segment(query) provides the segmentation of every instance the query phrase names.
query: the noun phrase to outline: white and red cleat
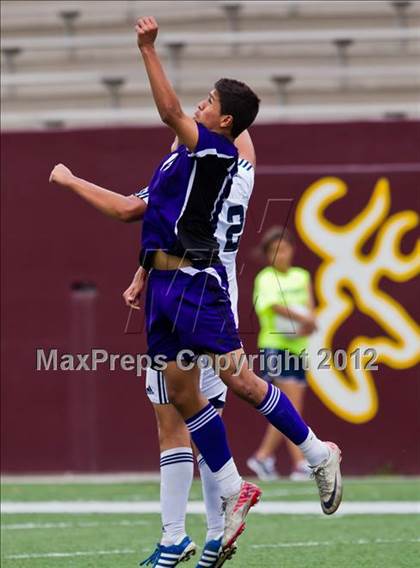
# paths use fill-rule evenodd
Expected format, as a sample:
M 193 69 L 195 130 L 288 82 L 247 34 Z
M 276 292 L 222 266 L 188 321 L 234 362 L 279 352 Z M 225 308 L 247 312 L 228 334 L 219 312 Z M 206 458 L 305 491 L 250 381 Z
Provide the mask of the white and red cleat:
M 222 540 L 222 549 L 230 548 L 245 528 L 245 519 L 250 509 L 259 502 L 262 492 L 259 487 L 249 482 L 243 481 L 239 492 L 231 497 L 227 498 L 223 498 L 223 505 L 225 513 L 225 528 Z

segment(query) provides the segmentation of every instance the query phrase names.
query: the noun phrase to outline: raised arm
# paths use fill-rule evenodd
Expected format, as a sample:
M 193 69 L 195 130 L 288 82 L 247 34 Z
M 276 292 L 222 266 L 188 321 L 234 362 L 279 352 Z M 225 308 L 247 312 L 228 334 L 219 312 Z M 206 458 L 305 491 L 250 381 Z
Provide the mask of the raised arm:
M 133 195 L 125 196 L 99 186 L 75 176 L 67 167 L 62 164 L 58 164 L 53 169 L 50 175 L 49 182 L 54 182 L 71 190 L 101 212 L 109 216 L 124 222 L 129 222 L 136 221 L 142 218 L 146 210 L 147 206 L 146 202 L 142 199 Z
M 245 130 L 235 139 L 234 143 L 238 150 L 239 157 L 245 159 L 252 164 L 255 169 L 256 165 L 256 155 L 253 143 L 250 135 L 248 131 L 249 130 Z
M 148 76 L 152 92 L 156 106 L 162 121 L 174 130 L 179 140 L 180 144 L 185 144 L 190 150 L 194 151 L 198 141 L 198 128 L 196 122 L 184 113 L 182 109 L 178 98 L 166 75 L 162 65 L 160 59 L 155 50 L 154 44 L 158 33 L 158 26 L 154 17 L 143 17 L 138 20 L 136 26 L 137 38 L 138 46 L 140 50 Z

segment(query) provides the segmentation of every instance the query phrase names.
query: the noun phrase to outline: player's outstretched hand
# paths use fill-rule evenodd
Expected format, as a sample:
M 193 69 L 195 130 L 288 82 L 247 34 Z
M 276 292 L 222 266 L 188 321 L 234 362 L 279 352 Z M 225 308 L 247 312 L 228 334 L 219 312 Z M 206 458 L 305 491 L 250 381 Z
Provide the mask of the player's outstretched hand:
M 51 172 L 49 179 L 50 183 L 54 182 L 58 184 L 66 186 L 74 177 L 70 169 L 63 164 L 57 164 Z
M 143 17 L 138 19 L 135 27 L 137 35 L 137 42 L 140 49 L 148 45 L 153 46 L 157 36 L 158 30 L 158 25 L 154 17 Z
M 128 307 L 136 309 L 140 309 L 140 296 L 145 284 L 146 278 L 146 271 L 140 266 L 134 277 L 132 282 L 123 294 L 123 298 L 125 303 Z

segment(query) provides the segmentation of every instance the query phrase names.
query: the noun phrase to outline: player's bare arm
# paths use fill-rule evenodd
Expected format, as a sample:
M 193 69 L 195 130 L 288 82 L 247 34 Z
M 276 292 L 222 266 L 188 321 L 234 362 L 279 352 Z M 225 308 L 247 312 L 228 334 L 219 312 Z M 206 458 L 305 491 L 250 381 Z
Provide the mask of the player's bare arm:
M 235 139 L 234 143 L 238 150 L 239 157 L 244 159 L 251 163 L 255 169 L 256 165 L 256 155 L 253 143 L 250 135 L 248 130 L 245 130 Z
M 97 185 L 76 176 L 64 164 L 58 164 L 53 169 L 48 180 L 71 190 L 101 212 L 120 221 L 127 222 L 137 221 L 144 215 L 147 205 L 144 200 L 133 195 L 123 195 Z
M 137 41 L 145 66 L 149 79 L 154 99 L 160 116 L 163 122 L 173 129 L 178 137 L 181 144 L 185 144 L 190 150 L 194 150 L 198 141 L 198 128 L 196 122 L 184 113 L 182 109 L 178 98 L 166 75 L 154 45 L 158 31 L 158 26 L 156 20 L 152 17 L 143 17 L 138 20 L 136 25 Z
M 175 136 L 175 138 L 171 146 L 171 152 L 172 152 L 176 151 L 179 145 L 179 141 L 177 136 Z
M 308 307 L 310 311 L 308 315 L 308 321 L 304 322 L 299 331 L 299 335 L 305 336 L 309 335 L 315 331 L 316 331 L 317 327 L 315 308 L 315 302 L 313 289 L 311 281 L 308 285 Z
M 290 318 L 305 327 L 306 335 L 312 333 L 316 328 L 314 316 L 312 314 L 306 315 L 298 312 L 287 306 L 278 304 L 272 306 L 273 310 L 278 314 L 286 318 Z
M 140 305 L 140 297 L 146 281 L 147 274 L 145 270 L 140 266 L 137 270 L 130 285 L 123 294 L 124 301 L 127 306 L 135 309 L 139 309 Z

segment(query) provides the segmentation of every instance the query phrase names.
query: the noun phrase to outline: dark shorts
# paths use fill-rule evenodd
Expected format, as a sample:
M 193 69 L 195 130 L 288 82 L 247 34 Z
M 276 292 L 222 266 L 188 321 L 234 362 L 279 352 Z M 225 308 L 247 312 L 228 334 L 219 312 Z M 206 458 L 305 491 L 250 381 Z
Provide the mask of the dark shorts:
M 268 348 L 263 350 L 264 368 L 262 371 L 262 377 L 268 382 L 279 381 L 287 382 L 285 381 L 295 382 L 306 386 L 306 372 L 304 368 L 304 363 L 303 358 L 289 351 L 278 349 Z
M 232 311 L 228 290 L 227 274 L 223 265 L 217 265 L 201 270 L 190 267 L 174 270 L 152 270 L 149 275 L 146 302 L 146 319 L 148 343 L 148 353 L 153 360 L 158 355 L 163 355 L 166 361 L 174 361 L 182 350 L 188 349 L 196 355 L 205 353 L 224 354 L 242 348 Z

